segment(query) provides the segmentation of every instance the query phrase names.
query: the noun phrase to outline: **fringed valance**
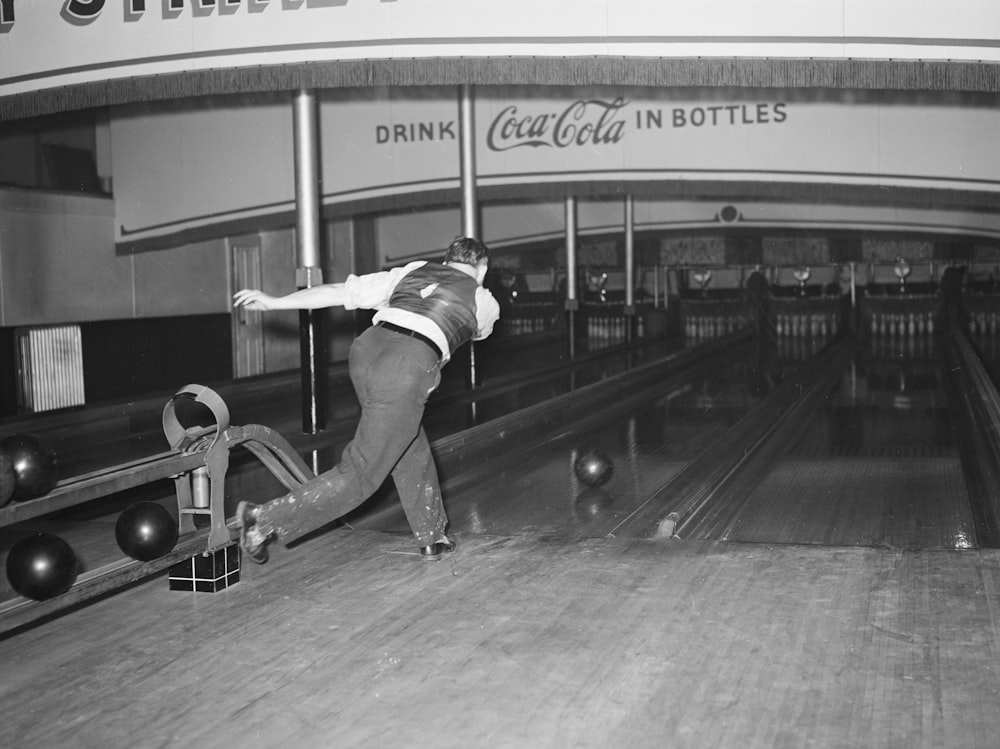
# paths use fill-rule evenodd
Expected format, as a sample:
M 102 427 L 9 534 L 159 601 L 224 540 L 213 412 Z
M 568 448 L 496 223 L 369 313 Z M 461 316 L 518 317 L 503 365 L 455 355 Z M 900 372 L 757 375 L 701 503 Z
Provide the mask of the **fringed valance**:
M 381 86 L 390 87 L 449 85 L 526 85 L 854 89 L 888 91 L 934 91 L 1000 93 L 1000 64 L 974 61 L 950 61 L 730 58 L 542 57 L 490 57 L 338 61 L 206 70 L 140 77 L 120 78 L 0 97 L 0 120 L 11 120 L 86 108 L 224 94 Z

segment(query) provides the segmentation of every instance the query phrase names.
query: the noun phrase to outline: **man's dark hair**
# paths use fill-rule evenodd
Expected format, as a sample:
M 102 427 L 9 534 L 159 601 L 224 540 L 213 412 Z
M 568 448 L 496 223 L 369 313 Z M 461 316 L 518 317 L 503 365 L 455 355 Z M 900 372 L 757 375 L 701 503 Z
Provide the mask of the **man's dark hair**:
M 451 243 L 445 253 L 444 262 L 456 262 L 475 266 L 488 257 L 488 249 L 485 244 L 474 238 L 468 237 L 457 237 Z

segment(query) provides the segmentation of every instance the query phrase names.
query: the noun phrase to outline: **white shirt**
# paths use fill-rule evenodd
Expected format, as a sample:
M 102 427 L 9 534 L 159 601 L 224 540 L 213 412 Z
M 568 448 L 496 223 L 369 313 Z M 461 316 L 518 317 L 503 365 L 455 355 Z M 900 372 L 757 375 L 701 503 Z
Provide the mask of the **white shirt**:
M 431 339 L 442 351 L 442 365 L 450 359 L 451 354 L 445 334 L 432 320 L 422 315 L 408 311 L 389 307 L 389 300 L 397 284 L 408 273 L 424 265 L 428 261 L 414 261 L 402 267 L 358 276 L 351 274 L 345 282 L 344 309 L 373 309 L 377 311 L 373 318 L 373 323 L 384 321 L 415 331 Z M 490 335 L 499 316 L 499 305 L 491 293 L 480 285 L 476 290 L 475 299 L 478 330 L 473 340 L 482 340 Z

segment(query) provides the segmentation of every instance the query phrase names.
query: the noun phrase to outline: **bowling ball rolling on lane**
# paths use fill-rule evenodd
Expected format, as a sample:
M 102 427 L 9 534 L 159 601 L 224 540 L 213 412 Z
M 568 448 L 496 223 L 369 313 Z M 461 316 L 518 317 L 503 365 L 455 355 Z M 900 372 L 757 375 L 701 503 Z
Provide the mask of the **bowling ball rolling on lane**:
M 587 486 L 594 488 L 602 486 L 610 480 L 614 469 L 613 463 L 609 457 L 601 451 L 594 449 L 586 449 L 578 456 L 574 463 L 574 472 L 578 479 Z

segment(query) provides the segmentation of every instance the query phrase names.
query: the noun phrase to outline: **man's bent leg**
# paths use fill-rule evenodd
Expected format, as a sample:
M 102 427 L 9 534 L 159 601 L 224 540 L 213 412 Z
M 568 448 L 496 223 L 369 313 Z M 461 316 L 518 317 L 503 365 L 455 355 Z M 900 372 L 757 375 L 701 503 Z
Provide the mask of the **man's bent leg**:
M 261 505 L 256 510 L 255 525 L 265 536 L 276 534 L 283 543 L 288 543 L 335 520 L 361 504 L 367 497 L 358 492 L 358 483 L 353 476 L 353 466 L 343 463 L 307 481 L 286 494 Z
M 442 499 L 438 476 L 428 440 L 424 431 L 421 427 L 417 436 L 405 451 L 391 473 L 410 527 L 420 546 L 428 546 L 446 538 L 445 533 L 448 522 Z
M 288 543 L 341 517 L 360 505 L 379 488 L 412 438 L 412 427 L 408 435 L 406 427 L 396 413 L 390 418 L 380 414 L 383 409 L 366 407 L 354 438 L 345 449 L 339 464 L 284 495 L 261 505 L 257 512 L 256 523 L 262 533 L 275 533 L 283 543 Z
M 264 504 L 256 512 L 255 523 L 263 534 L 275 533 L 283 543 L 287 543 L 327 524 L 355 509 L 377 490 L 419 433 L 429 379 L 433 380 L 435 373 L 397 351 L 381 351 L 370 357 L 358 355 L 352 350 L 351 375 L 363 410 L 355 436 L 344 450 L 340 463 L 332 469 L 306 482 L 287 494 Z M 360 354 L 365 353 L 364 342 Z

